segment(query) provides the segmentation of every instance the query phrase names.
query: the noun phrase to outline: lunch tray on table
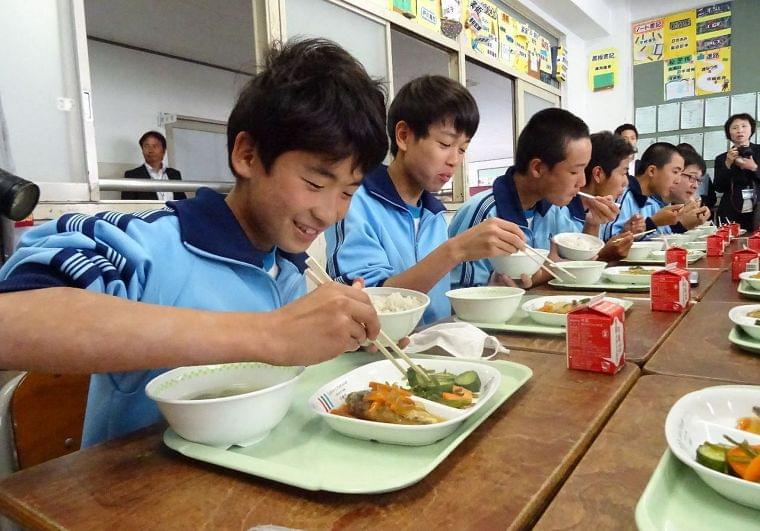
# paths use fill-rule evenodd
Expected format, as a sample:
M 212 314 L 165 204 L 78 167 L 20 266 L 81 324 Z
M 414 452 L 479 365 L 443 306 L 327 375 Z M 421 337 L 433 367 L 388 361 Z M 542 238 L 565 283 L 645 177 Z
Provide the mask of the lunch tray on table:
M 752 299 L 760 299 L 760 291 L 756 290 L 751 287 L 750 283 L 745 280 L 740 280 L 737 288 L 737 292 L 747 298 Z
M 499 370 L 502 376 L 501 384 L 496 393 L 483 408 L 466 419 L 462 425 L 449 436 L 433 444 L 424 446 L 405 446 L 379 443 L 351 438 L 334 431 L 308 405 L 309 397 L 326 383 L 358 367 L 379 359 L 377 354 L 358 352 L 344 354 L 326 362 L 308 367 L 296 385 L 293 402 L 287 415 L 264 440 L 246 448 L 236 447 L 222 449 L 191 442 L 182 438 L 169 428 L 164 434 L 164 441 L 166 445 L 187 457 L 312 491 L 322 490 L 341 493 L 379 493 L 397 490 L 420 481 L 437 466 L 494 411 L 526 382 L 532 375 L 531 369 L 523 365 L 507 361 L 467 360 L 476 363 L 486 363 Z M 414 354 L 415 358 L 453 359 Z
M 665 265 L 665 256 L 661 257 L 638 259 L 639 260 L 625 258 L 619 261 L 622 263 L 649 265 Z M 706 252 L 700 251 L 690 252 L 687 256 L 687 263 L 692 264 L 700 260 L 706 256 Z
M 636 507 L 635 515 L 637 527 L 642 531 L 691 531 L 701 529 L 727 531 L 747 531 L 760 528 L 760 511 L 738 504 L 722 496 L 702 481 L 694 471 L 675 457 L 670 450 L 666 450 L 653 474 Z
M 501 323 L 483 323 L 467 321 L 457 318 L 458 321 L 466 322 L 484 330 L 491 330 L 501 332 L 508 332 L 532 335 L 566 336 L 566 327 L 562 326 L 553 326 L 536 322 L 521 307 L 516 310 L 514 315 L 508 321 Z M 621 302 L 625 312 L 629 311 L 633 305 L 633 301 L 622 299 L 617 299 Z M 539 296 L 528 296 L 523 299 L 524 303 Z M 581 298 L 588 297 L 584 295 L 577 298 Z M 644 286 L 648 289 L 650 286 Z
M 554 288 L 565 290 L 588 291 L 603 292 L 601 291 L 612 292 L 650 292 L 650 284 L 639 284 L 615 283 L 602 278 L 596 284 L 576 284 L 566 283 L 556 279 L 549 280 L 548 285 Z

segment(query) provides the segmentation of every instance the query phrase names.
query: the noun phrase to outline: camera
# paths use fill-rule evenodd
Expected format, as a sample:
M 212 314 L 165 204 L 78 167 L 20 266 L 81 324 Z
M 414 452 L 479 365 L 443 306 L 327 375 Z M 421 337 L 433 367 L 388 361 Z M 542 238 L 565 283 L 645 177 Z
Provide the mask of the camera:
M 753 156 L 753 152 L 751 148 L 748 146 L 742 146 L 737 148 L 739 156 L 743 158 L 748 158 Z
M 37 185 L 7 172 L 0 168 L 0 215 L 5 216 L 14 221 L 19 221 L 30 215 L 37 204 L 40 194 L 40 190 Z

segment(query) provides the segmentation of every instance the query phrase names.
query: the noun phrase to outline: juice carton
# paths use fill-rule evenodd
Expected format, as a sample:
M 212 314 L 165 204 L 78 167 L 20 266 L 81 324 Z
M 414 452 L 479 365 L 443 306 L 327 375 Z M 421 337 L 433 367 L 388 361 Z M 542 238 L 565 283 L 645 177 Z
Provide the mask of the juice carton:
M 759 233 L 755 233 L 747 239 L 747 245 L 749 249 L 760 252 L 760 235 L 757 234 Z
M 714 234 L 706 237 L 706 248 L 708 257 L 719 257 L 724 255 L 725 242 L 722 236 L 718 234 Z
M 588 304 L 580 306 L 567 315 L 567 365 L 569 369 L 583 370 L 610 374 L 614 374 L 620 370 L 625 363 L 625 331 L 624 326 L 625 312 L 622 306 L 605 300 L 593 301 Z
M 669 264 L 666 268 L 659 270 L 652 274 L 650 293 L 651 311 L 683 312 L 687 309 L 690 296 L 689 274 L 687 270 L 678 267 L 674 264 Z
M 665 255 L 665 264 L 675 263 L 679 268 L 686 269 L 687 267 L 687 263 L 688 251 L 684 248 L 676 246 L 671 246 L 666 250 Z
M 747 271 L 758 271 L 758 267 L 760 264 L 760 254 L 756 251 L 746 248 L 748 249 L 741 249 L 733 252 L 732 256 L 731 273 L 731 277 L 733 281 L 738 281 L 740 273 Z

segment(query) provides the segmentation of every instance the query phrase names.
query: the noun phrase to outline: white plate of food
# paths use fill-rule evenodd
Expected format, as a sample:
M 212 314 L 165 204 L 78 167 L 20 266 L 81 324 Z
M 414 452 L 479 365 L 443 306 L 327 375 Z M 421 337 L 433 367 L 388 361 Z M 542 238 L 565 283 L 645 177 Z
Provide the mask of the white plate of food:
M 651 275 L 656 271 L 662 269 L 662 267 L 633 265 L 635 266 L 620 266 L 610 267 L 604 270 L 603 277 L 614 283 L 643 285 L 651 285 Z
M 729 310 L 729 318 L 734 324 L 738 326 L 747 334 L 755 340 L 760 342 L 760 304 L 738 305 Z
M 499 388 L 501 376 L 498 370 L 486 364 L 459 360 L 432 359 L 417 361 L 426 371 L 433 371 L 434 383 L 425 383 L 411 370 L 406 378 L 386 359 L 359 367 L 327 383 L 314 393 L 309 400 L 310 409 L 321 417 L 335 430 L 350 437 L 392 444 L 416 446 L 431 444 L 450 435 L 470 416 L 483 406 Z
M 665 432 L 669 447 L 677 458 L 695 471 L 706 484 L 725 497 L 737 503 L 760 510 L 760 483 L 741 478 L 748 472 L 749 463 L 760 455 L 760 409 L 760 386 L 730 385 L 711 387 L 690 393 L 680 398 L 671 409 L 666 419 Z M 759 455 L 752 457 L 753 451 Z
M 540 324 L 555 327 L 565 327 L 567 322 L 567 314 L 574 309 L 583 304 L 589 301 L 590 297 L 562 295 L 557 296 L 544 296 L 529 300 L 522 305 L 522 309 L 536 322 Z M 625 311 L 631 308 L 633 304 L 631 301 L 610 297 L 604 297 L 604 300 L 618 304 L 623 307 Z

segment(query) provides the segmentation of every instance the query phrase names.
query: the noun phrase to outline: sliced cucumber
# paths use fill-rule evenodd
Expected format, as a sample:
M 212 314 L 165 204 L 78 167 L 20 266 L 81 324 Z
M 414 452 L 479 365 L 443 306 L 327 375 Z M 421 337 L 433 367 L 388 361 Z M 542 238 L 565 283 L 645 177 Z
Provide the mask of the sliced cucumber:
M 453 383 L 459 386 L 467 389 L 473 392 L 479 392 L 481 387 L 481 381 L 477 372 L 470 370 L 471 371 L 466 371 L 456 376 Z
M 711 469 L 724 473 L 727 471 L 726 452 L 730 447 L 723 445 L 714 444 L 707 442 L 698 447 L 696 456 L 697 462 Z

